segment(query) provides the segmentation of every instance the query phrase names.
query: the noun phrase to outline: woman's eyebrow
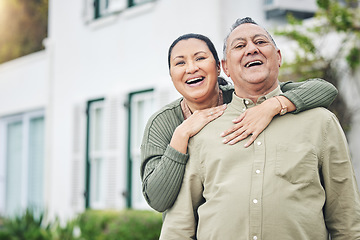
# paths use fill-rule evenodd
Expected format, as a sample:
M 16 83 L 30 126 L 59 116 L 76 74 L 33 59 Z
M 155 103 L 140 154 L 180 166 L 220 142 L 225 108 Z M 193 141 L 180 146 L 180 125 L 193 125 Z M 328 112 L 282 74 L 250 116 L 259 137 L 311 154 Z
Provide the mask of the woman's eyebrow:
M 202 53 L 207 54 L 207 52 L 205 51 L 201 51 L 203 50 L 199 51 L 195 53 L 194 52 L 194 56 L 198 55 Z M 185 57 L 182 55 L 176 55 L 178 56 L 174 56 L 172 59 L 174 60 L 178 58 L 182 58 L 181 59 Z
M 184 58 L 184 56 L 183 55 L 179 55 L 172 58 L 174 60 L 178 58 Z
M 205 51 L 199 51 L 195 53 L 194 56 L 195 56 L 202 53 L 207 54 L 207 52 Z

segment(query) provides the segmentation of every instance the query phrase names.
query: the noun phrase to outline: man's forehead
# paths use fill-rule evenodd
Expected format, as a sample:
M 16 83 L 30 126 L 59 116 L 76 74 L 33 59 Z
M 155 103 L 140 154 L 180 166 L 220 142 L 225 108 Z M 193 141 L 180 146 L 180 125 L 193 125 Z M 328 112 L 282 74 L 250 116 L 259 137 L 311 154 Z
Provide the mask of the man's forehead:
M 260 26 L 255 24 L 249 23 L 245 23 L 240 25 L 233 30 L 229 36 L 229 40 L 232 41 L 233 39 L 251 37 L 258 36 L 262 35 L 267 37 L 268 39 L 268 36 L 267 32 Z

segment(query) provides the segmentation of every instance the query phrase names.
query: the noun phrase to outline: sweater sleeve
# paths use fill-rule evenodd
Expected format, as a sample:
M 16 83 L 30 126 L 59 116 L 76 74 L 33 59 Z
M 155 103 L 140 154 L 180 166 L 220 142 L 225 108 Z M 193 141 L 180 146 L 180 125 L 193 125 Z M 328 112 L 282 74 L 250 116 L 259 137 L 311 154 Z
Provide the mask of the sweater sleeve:
M 316 78 L 314 79 L 309 79 L 303 82 L 290 82 L 280 83 L 281 90 L 284 91 L 282 95 L 288 98 L 296 106 L 296 110 L 292 113 L 296 113 L 317 107 L 329 107 L 334 100 L 338 93 L 338 90 L 330 83 L 322 79 Z
M 176 199 L 181 187 L 187 161 L 189 157 L 188 154 L 179 153 L 169 145 L 174 129 L 182 122 L 173 115 L 168 113 L 149 120 L 149 122 L 146 127 L 141 147 L 141 157 L 142 161 L 141 166 L 141 177 L 143 185 L 143 195 L 150 206 L 157 211 L 162 212 L 166 210 L 172 206 Z
M 146 200 L 151 207 L 159 212 L 163 212 L 171 207 L 175 201 L 180 190 L 183 178 L 185 172 L 185 168 L 188 157 L 189 156 L 176 151 L 169 144 L 164 152 L 156 147 L 149 144 L 144 151 L 148 157 L 145 166 L 143 175 L 143 194 Z M 159 150 L 163 152 L 163 154 L 159 154 Z

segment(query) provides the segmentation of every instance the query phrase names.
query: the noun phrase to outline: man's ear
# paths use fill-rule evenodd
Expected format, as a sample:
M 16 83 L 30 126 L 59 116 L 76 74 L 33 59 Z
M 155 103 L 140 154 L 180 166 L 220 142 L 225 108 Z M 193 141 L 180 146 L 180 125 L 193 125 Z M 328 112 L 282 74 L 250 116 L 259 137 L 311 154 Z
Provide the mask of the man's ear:
M 229 77 L 230 77 L 230 74 L 227 67 L 227 61 L 225 60 L 221 60 L 221 62 L 222 68 L 225 74 Z
M 278 58 L 278 63 L 279 67 L 281 67 L 282 61 L 281 51 L 279 49 L 277 50 Z

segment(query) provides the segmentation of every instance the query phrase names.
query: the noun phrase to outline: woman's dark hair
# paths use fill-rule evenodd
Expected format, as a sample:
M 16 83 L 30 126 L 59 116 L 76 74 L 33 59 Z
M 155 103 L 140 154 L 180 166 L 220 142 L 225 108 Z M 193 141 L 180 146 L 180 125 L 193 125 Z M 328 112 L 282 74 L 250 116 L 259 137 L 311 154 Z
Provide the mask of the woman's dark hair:
M 171 54 L 173 49 L 177 43 L 183 40 L 191 39 L 192 38 L 200 40 L 205 42 L 212 54 L 216 62 L 216 66 L 220 66 L 220 63 L 218 55 L 214 45 L 211 40 L 207 37 L 201 34 L 189 33 L 190 34 L 186 34 L 182 35 L 175 40 L 173 42 L 169 48 L 168 53 L 168 66 L 170 71 L 170 62 Z M 218 77 L 219 86 L 220 85 L 227 85 L 228 83 L 224 78 L 220 77 Z
M 207 45 L 213 56 L 215 60 L 217 65 L 219 66 L 220 63 L 217 52 L 214 45 L 209 38 L 203 35 L 199 34 L 189 33 L 190 34 L 185 34 L 179 37 L 175 40 L 174 41 L 169 48 L 168 55 L 168 65 L 170 70 L 170 60 L 171 54 L 173 49 L 177 43 L 183 40 L 191 39 L 192 38 L 200 40 L 205 42 Z

